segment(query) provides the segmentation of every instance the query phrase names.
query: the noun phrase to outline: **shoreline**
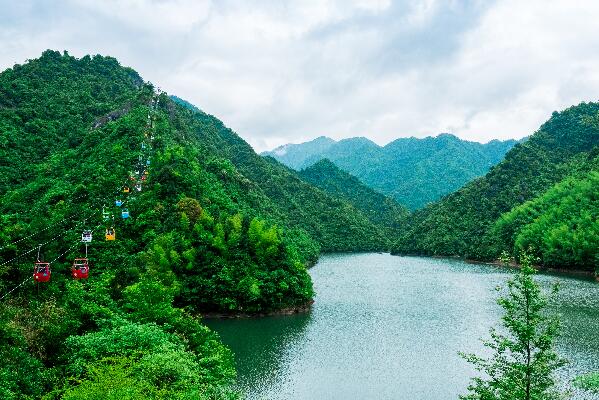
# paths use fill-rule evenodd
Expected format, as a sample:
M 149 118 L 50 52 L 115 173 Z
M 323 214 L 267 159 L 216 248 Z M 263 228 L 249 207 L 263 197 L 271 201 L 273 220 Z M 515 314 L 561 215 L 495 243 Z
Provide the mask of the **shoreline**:
M 198 315 L 203 319 L 244 319 L 259 318 L 273 316 L 279 316 L 301 314 L 310 312 L 313 304 L 314 300 L 311 301 L 302 305 L 284 308 L 279 310 L 275 310 L 263 312 L 256 312 L 252 313 L 248 312 L 215 312 L 199 313 Z
M 595 281 L 599 282 L 599 275 L 591 271 L 583 270 L 573 270 L 561 268 L 557 268 L 543 267 L 537 265 L 533 267 L 539 272 L 546 272 L 553 273 L 561 275 L 569 275 L 575 277 L 579 277 L 594 278 Z M 482 261 L 467 259 L 461 259 L 465 262 L 471 264 L 476 264 L 491 265 L 499 267 L 505 268 L 520 269 L 520 264 L 513 262 L 511 262 L 507 265 L 499 260 L 486 262 Z
M 505 268 L 510 268 L 517 269 L 521 266 L 518 263 L 512 262 L 508 265 L 498 260 L 492 261 L 484 261 L 466 258 L 458 256 L 419 255 L 415 254 L 400 254 L 388 253 L 394 256 L 403 257 L 418 257 L 438 259 L 460 260 L 470 264 L 490 265 Z M 539 272 L 548 272 L 566 276 L 591 278 L 592 279 L 599 283 L 599 274 L 589 270 L 577 270 L 536 266 L 534 268 Z

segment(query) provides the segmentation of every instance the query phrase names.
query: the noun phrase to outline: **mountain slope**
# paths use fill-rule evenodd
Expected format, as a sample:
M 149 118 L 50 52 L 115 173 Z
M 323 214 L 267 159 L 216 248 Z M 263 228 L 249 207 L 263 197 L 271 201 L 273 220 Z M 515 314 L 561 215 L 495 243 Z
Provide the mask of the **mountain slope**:
M 165 171 L 178 168 L 171 155 L 178 139 L 168 115 L 168 98 L 157 95 L 133 70 L 121 67 L 115 59 L 100 56 L 77 58 L 47 50 L 41 57 L 0 73 L 0 143 L 2 178 L 0 185 L 0 335 L 3 339 L 0 349 L 0 397 L 5 399 L 40 398 L 52 391 L 51 397 L 104 398 L 108 386 L 122 393 L 153 398 L 166 392 L 173 397 L 196 397 L 199 392 L 220 400 L 238 397 L 228 388 L 235 376 L 232 353 L 198 320 L 174 304 L 221 308 L 235 299 L 234 307 L 281 302 L 265 294 L 248 296 L 248 289 L 222 281 L 244 275 L 248 280 L 257 275 L 273 287 L 283 281 L 290 289 L 279 288 L 301 302 L 312 297 L 309 277 L 297 259 L 284 253 L 292 249 L 267 227 L 250 235 L 247 227 L 239 229 L 237 249 L 230 244 L 227 253 L 218 250 L 218 224 L 231 218 L 225 211 L 206 203 L 204 208 L 185 196 L 185 183 L 175 176 L 165 180 Z M 190 263 L 194 268 L 187 275 L 203 278 L 204 287 L 219 281 L 224 297 L 211 296 L 204 304 L 187 294 L 190 279 L 182 274 Z M 151 161 L 150 175 L 141 192 L 122 192 L 132 176 L 141 182 L 140 161 Z M 274 240 L 279 270 L 271 272 L 255 252 Z M 34 260 L 50 262 L 50 281 L 33 284 L 32 271 Z M 76 257 L 88 257 L 89 279 L 73 280 L 71 266 Z M 237 251 L 246 254 L 244 266 L 229 274 L 222 268 L 232 263 Z M 81 241 L 83 230 L 90 230 L 93 238 L 87 251 Z M 220 277 L 211 279 L 202 269 L 219 265 Z M 116 241 L 104 241 L 105 229 L 116 228 Z M 122 200 L 130 218 L 121 218 L 125 210 L 115 205 L 115 200 Z M 150 360 L 177 360 L 178 369 L 166 362 L 155 363 Z M 204 249 L 201 260 L 189 247 Z M 161 382 L 154 377 L 169 375 L 169 380 Z M 202 228 L 203 237 L 191 237 Z
M 273 220 L 287 227 L 300 229 L 316 240 L 324 251 L 382 250 L 387 248 L 389 242 L 380 229 L 358 210 L 346 201 L 332 196 L 302 180 L 297 173 L 273 159 L 261 157 L 242 139 L 215 117 L 204 113 L 189 110 L 179 115 L 185 118 L 190 132 L 204 152 L 226 161 L 232 170 L 231 174 L 236 176 L 244 185 L 247 194 L 259 196 L 252 203 L 252 207 Z
M 408 211 L 394 200 L 375 191 L 362 183 L 355 177 L 340 169 L 328 159 L 324 159 L 299 172 L 300 176 L 306 181 L 337 197 L 343 198 L 359 210 L 373 222 L 378 225 L 384 226 L 392 230 L 399 228 L 403 219 L 408 215 Z
M 332 143 L 328 140 L 326 146 L 316 146 L 311 142 L 295 145 L 288 145 L 261 154 L 271 156 L 296 169 L 304 168 L 326 157 L 344 170 L 355 176 L 372 188 L 393 198 L 412 209 L 417 209 L 457 189 L 467 182 L 487 172 L 491 166 L 495 165 L 517 141 L 511 140 L 502 142 L 497 140 L 484 144 L 466 141 L 449 134 L 442 134 L 436 137 L 418 138 L 400 138 L 382 147 L 365 138 L 351 138 Z M 324 139 L 318 138 L 319 143 Z
M 41 57 L 0 73 L 0 296 L 0 333 L 6 345 L 0 346 L 0 398 L 40 398 L 55 387 L 72 394 L 92 391 L 115 380 L 130 390 L 151 396 L 162 389 L 179 398 L 237 398 L 228 388 L 235 375 L 232 356 L 215 335 L 187 312 L 254 313 L 306 308 L 310 303 L 314 292 L 305 266 L 315 261 L 321 249 L 347 251 L 385 249 L 390 245 L 382 228 L 349 203 L 302 180 L 297 173 L 274 160 L 258 156 L 249 145 L 217 119 L 181 101 L 157 92 L 131 69 L 122 67 L 114 58 L 98 56 L 78 58 L 48 50 Z M 32 269 L 35 260 L 50 262 L 51 279 L 33 290 Z M 88 257 L 89 277 L 85 282 L 73 280 L 71 266 L 76 257 Z M 87 249 L 81 241 L 83 231 L 90 230 L 94 239 Z M 109 232 L 115 232 L 116 240 L 104 240 Z M 172 363 L 154 363 L 148 360 L 177 360 Z M 168 373 L 168 383 L 155 379 Z
M 589 154 L 589 161 L 583 164 L 581 168 L 539 196 L 516 207 L 501 216 L 492 226 L 491 236 L 496 242 L 497 251 L 508 251 L 516 255 L 523 251 L 533 252 L 543 266 L 565 269 L 587 270 L 599 273 L 599 156 Z M 593 153 L 599 153 L 598 145 Z
M 583 103 L 558 113 L 554 112 L 551 118 L 533 135 L 525 142 L 517 145 L 507 153 L 505 159 L 484 176 L 464 186 L 456 192 L 417 212 L 411 217 L 410 226 L 395 247 L 394 253 L 459 256 L 480 259 L 497 258 L 499 249 L 490 228 L 502 214 L 523 203 L 540 195 L 587 162 L 593 150 L 599 143 L 599 126 L 596 120 L 599 109 L 599 103 Z

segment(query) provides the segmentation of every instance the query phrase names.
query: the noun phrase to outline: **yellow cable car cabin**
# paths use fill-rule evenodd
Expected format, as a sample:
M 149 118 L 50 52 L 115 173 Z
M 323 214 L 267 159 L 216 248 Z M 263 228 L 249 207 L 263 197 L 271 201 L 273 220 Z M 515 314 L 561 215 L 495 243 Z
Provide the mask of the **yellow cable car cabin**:
M 125 193 L 129 193 L 130 191 L 129 187 L 125 186 L 123 189 L 124 194 Z
M 106 229 L 106 233 L 105 235 L 106 241 L 114 241 L 116 238 L 116 232 L 113 226 L 110 228 Z

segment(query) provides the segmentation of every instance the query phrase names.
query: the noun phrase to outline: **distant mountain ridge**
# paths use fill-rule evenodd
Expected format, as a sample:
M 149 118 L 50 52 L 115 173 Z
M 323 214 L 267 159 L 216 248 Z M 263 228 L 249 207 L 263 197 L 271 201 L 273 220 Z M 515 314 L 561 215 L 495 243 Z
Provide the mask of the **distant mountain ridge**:
M 494 140 L 485 144 L 463 140 L 451 134 L 444 133 L 435 137 L 417 138 L 413 137 L 397 139 L 382 147 L 363 136 L 336 141 L 327 137 L 320 137 L 308 142 L 281 146 L 262 155 L 272 157 L 296 170 L 304 169 L 326 158 L 345 171 L 350 173 L 375 190 L 392 197 L 410 209 L 417 209 L 452 192 L 473 179 L 483 175 L 494 165 L 501 161 L 505 154 L 519 141 L 515 140 L 500 141 Z

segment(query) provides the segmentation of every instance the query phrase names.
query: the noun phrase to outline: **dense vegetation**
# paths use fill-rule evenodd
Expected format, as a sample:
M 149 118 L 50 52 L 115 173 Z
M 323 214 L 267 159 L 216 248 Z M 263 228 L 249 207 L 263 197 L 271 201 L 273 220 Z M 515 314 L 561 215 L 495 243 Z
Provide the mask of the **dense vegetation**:
M 442 134 L 436 137 L 418 138 L 400 138 L 382 147 L 365 138 L 352 138 L 336 142 L 331 139 L 321 137 L 309 142 L 295 145 L 290 144 L 262 154 L 271 156 L 291 167 L 297 169 L 306 168 L 325 157 L 344 170 L 357 177 L 363 182 L 377 191 L 394 198 L 400 203 L 411 209 L 417 209 L 457 189 L 467 182 L 486 173 L 490 167 L 498 163 L 509 149 L 515 145 L 515 140 L 501 141 L 495 140 L 485 144 L 461 140 L 451 134 Z
M 403 220 L 407 217 L 408 213 L 407 209 L 399 204 L 393 199 L 377 192 L 360 182 L 360 180 L 339 168 L 328 159 L 324 159 L 303 170 L 299 174 L 306 181 L 337 197 L 343 198 L 359 210 L 373 222 L 379 226 L 387 228 L 387 234 L 397 234 L 396 230 L 400 228 Z
M 457 256 L 478 259 L 494 259 L 505 249 L 516 254 L 517 249 L 529 247 L 539 255 L 544 265 L 583 269 L 588 269 L 595 265 L 599 243 L 597 232 L 597 203 L 596 178 L 592 170 L 596 170 L 599 139 L 599 125 L 597 119 L 599 103 L 583 103 L 553 115 L 529 140 L 514 147 L 502 162 L 493 168 L 487 175 L 472 182 L 436 203 L 414 213 L 405 232 L 393 250 L 398 253 Z M 559 186 L 551 188 L 565 179 Z
M 139 156 L 149 156 L 160 173 L 175 140 L 167 138 L 168 124 L 163 111 L 156 112 L 156 145 L 151 153 L 141 150 L 153 92 L 134 71 L 120 66 L 115 59 L 100 57 L 76 58 L 49 51 L 38 59 L 0 73 L 0 142 L 2 177 L 0 185 L 0 213 L 2 220 L 0 231 L 1 284 L 0 327 L 2 364 L 0 368 L 0 396 L 4 399 L 40 398 L 44 394 L 49 398 L 88 399 L 105 397 L 109 391 L 114 398 L 237 398 L 228 388 L 235 376 L 231 352 L 220 343 L 218 337 L 175 303 L 186 304 L 181 284 L 164 261 L 144 262 L 158 249 L 159 241 L 183 216 L 183 211 L 167 201 L 182 194 L 166 193 L 159 177 L 141 193 L 124 200 L 131 213 L 139 218 L 120 221 L 119 209 L 111 207 L 132 170 Z M 95 237 L 90 249 L 91 278 L 84 282 L 71 280 L 70 262 L 85 253 L 80 241 L 82 229 L 92 229 Z M 37 243 L 42 243 L 39 259 L 52 261 L 51 281 L 34 287 L 31 274 Z M 118 242 L 103 242 L 103 228 L 116 225 Z M 114 221 L 102 221 L 103 206 L 118 218 Z M 181 256 L 170 250 L 169 260 Z
M 597 264 L 597 183 L 598 104 L 584 104 L 554 115 L 528 142 L 517 146 L 489 174 L 408 218 L 404 208 L 325 159 L 298 173 L 270 157 L 262 157 L 220 121 L 179 98 L 159 94 L 132 69 L 121 67 L 115 59 L 100 56 L 76 58 L 48 50 L 39 58 L 0 73 L 0 335 L 1 339 L 0 398 L 96 399 L 111 391 L 113 398 L 189 399 L 238 397 L 229 388 L 235 376 L 231 353 L 195 316 L 204 313 L 262 313 L 310 305 L 314 292 L 306 269 L 322 251 L 385 250 L 400 226 L 402 232 L 396 252 L 492 257 L 502 251 L 529 248 L 547 264 L 587 269 Z M 406 163 L 384 165 L 395 173 L 407 165 L 420 165 L 414 170 L 428 169 L 433 147 L 435 156 L 464 150 L 462 142 L 449 135 L 421 141 L 421 152 L 406 142 L 390 144 Z M 80 241 L 82 230 L 92 230 L 95 237 L 89 248 L 90 279 L 76 282 L 70 276 L 72 260 L 87 253 Z M 34 285 L 30 276 L 35 259 L 52 262 L 51 282 Z M 444 183 L 457 184 L 449 174 L 464 175 L 465 159 L 446 168 L 430 167 Z M 122 191 L 127 184 L 144 174 L 142 190 Z M 358 145 L 367 155 L 379 151 L 362 139 Z M 104 241 L 105 230 L 115 227 L 117 241 Z M 510 144 L 495 142 L 495 157 Z M 483 158 L 480 148 L 474 145 L 472 158 Z M 425 178 L 410 182 L 417 187 L 428 185 Z M 412 189 L 410 196 L 426 199 L 426 195 Z M 120 218 L 122 211 L 129 211 L 131 218 Z
M 523 250 L 532 251 L 539 259 L 542 264 L 549 267 L 593 270 L 599 263 L 599 169 L 577 176 L 568 177 L 540 196 L 513 209 L 500 217 L 493 227 L 491 233 L 497 242 L 499 247 L 509 251 L 519 252 Z
M 8 399 L 38 398 L 45 393 L 51 398 L 85 399 L 102 398 L 111 390 L 114 398 L 229 398 L 237 396 L 227 389 L 235 374 L 229 350 L 192 315 L 202 312 L 266 312 L 309 304 L 314 293 L 306 266 L 314 262 L 321 250 L 370 250 L 385 247 L 377 226 L 347 201 L 334 197 L 300 179 L 296 173 L 276 161 L 257 156 L 245 142 L 215 118 L 163 94 L 159 95 L 132 70 L 120 66 L 115 59 L 100 56 L 77 58 L 47 50 L 41 57 L 0 73 L 0 297 L 0 335 L 4 339 L 0 351 L 5 361 L 0 368 L 0 397 Z M 73 282 L 69 270 L 74 258 L 84 256 L 86 250 L 80 240 L 83 229 L 93 230 L 94 238 L 89 249 L 90 279 Z M 52 262 L 51 282 L 34 286 L 30 274 L 41 242 L 40 259 Z M 123 192 L 123 186 L 147 168 L 142 191 Z M 117 241 L 104 241 L 104 230 L 115 227 Z M 126 207 L 131 218 L 119 218 Z M 117 198 L 125 203 L 120 207 L 114 206 Z

